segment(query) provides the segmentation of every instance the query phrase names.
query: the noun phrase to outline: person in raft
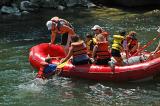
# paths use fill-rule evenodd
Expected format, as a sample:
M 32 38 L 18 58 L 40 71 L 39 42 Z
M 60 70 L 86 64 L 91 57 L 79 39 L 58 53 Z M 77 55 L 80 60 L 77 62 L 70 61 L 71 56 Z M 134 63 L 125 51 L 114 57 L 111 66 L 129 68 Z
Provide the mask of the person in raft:
M 87 53 L 91 58 L 92 55 L 93 49 L 97 42 L 95 38 L 93 38 L 93 36 L 91 34 L 87 33 L 86 36 L 85 44 L 86 44 L 87 49 Z
M 40 63 L 40 65 L 41 65 L 39 70 L 38 71 L 37 76 L 36 74 L 36 78 L 40 78 L 44 79 L 48 78 L 54 74 L 56 70 L 55 70 L 57 66 L 57 65 L 51 63 L 51 58 L 46 58 L 45 61 Z
M 90 29 L 92 29 L 94 33 L 94 37 L 95 39 L 98 34 L 102 34 L 106 39 L 107 40 L 108 40 L 109 32 L 106 31 L 102 29 L 103 28 L 98 25 L 94 25 L 94 27 Z
M 56 17 L 51 18 L 51 20 L 47 21 L 46 25 L 49 31 L 50 29 L 51 31 L 51 42 L 49 43 L 54 44 L 56 36 L 59 35 L 61 35 L 61 45 L 63 45 L 66 49 L 68 48 L 70 44 L 70 39 L 71 41 L 70 37 L 73 36 L 75 36 L 76 35 L 72 26 L 69 22 L 64 19 L 58 18 L 60 17 L 54 16 Z
M 137 33 L 134 31 L 130 31 L 128 35 L 126 36 L 127 44 L 127 48 L 128 50 L 127 51 L 129 55 L 130 56 L 134 55 L 137 51 L 139 48 L 140 44 L 137 39 L 137 37 L 136 39 Z
M 107 40 L 106 42 L 106 38 L 101 34 L 98 34 L 96 38 L 97 38 L 97 43 L 94 47 L 93 50 L 93 55 L 92 56 L 94 60 L 95 64 L 100 65 L 104 65 L 108 64 L 108 63 L 111 59 L 111 55 L 109 51 L 109 44 Z
M 62 59 L 60 63 L 62 63 L 68 60 L 72 57 L 71 61 L 73 65 L 74 64 L 75 65 L 88 64 L 90 60 L 89 55 L 88 57 L 87 52 L 86 43 L 85 45 L 84 41 L 80 40 L 79 36 L 77 35 L 75 36 L 71 36 L 71 48 L 70 46 L 69 51 L 67 55 L 64 59 Z
M 108 39 L 109 33 L 103 30 L 102 27 L 99 26 L 99 25 L 95 25 L 90 29 L 94 32 L 94 36 L 91 36 L 91 34 L 87 34 L 86 36 L 86 40 L 85 43 L 86 43 L 89 56 L 93 55 L 92 54 L 93 49 L 94 45 L 98 44 L 97 43 L 96 37 L 98 34 L 102 34 L 106 39 L 108 42 Z
M 111 54 L 113 58 L 116 62 L 116 65 L 120 65 L 119 66 L 123 65 L 123 60 L 121 56 L 121 52 L 123 51 L 123 44 L 122 46 L 124 38 L 126 34 L 126 32 L 125 31 L 121 31 L 120 30 L 119 35 L 113 35 L 113 43 L 111 49 Z

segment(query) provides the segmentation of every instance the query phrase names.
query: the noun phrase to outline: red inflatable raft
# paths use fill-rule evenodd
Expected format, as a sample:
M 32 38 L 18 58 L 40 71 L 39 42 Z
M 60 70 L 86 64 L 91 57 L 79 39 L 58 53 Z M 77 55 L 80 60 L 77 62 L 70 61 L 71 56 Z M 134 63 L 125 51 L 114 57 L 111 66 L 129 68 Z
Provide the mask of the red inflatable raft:
M 133 81 L 142 80 L 146 79 L 151 78 L 155 75 L 159 73 L 160 73 L 160 58 L 157 58 L 150 61 L 145 62 L 131 65 L 125 66 L 115 66 L 114 70 L 114 74 L 112 69 L 110 66 L 100 65 L 91 64 L 81 65 L 77 65 L 75 66 L 70 63 L 72 62 L 68 62 L 63 68 L 60 75 L 58 76 L 69 77 L 77 77 L 85 79 L 97 80 L 110 81 Z M 39 70 L 41 61 L 42 62 L 44 62 L 44 59 L 49 55 L 52 57 L 58 57 L 63 58 L 65 57 L 65 53 L 63 49 L 60 45 L 50 45 L 47 43 L 42 43 L 31 48 L 30 51 L 29 56 L 29 60 L 31 64 L 35 69 Z M 59 62 L 59 60 L 53 59 L 52 62 L 54 64 Z

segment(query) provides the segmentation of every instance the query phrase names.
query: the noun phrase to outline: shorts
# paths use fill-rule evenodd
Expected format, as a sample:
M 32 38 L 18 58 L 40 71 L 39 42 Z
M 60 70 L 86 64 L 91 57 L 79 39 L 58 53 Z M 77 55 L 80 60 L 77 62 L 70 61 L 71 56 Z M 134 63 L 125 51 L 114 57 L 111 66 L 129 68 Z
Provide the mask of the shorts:
M 68 38 L 68 33 L 64 33 L 63 35 L 62 33 L 61 40 L 61 45 L 65 46 L 67 44 Z
M 76 65 L 87 64 L 89 63 L 89 57 L 85 55 L 81 55 L 74 57 L 72 60 L 72 64 Z
M 111 55 L 114 57 L 121 57 L 120 51 L 115 49 L 112 49 L 111 51 Z
M 108 65 L 108 62 L 112 60 L 109 58 L 105 58 L 107 59 L 99 59 L 95 61 L 95 64 L 98 65 Z

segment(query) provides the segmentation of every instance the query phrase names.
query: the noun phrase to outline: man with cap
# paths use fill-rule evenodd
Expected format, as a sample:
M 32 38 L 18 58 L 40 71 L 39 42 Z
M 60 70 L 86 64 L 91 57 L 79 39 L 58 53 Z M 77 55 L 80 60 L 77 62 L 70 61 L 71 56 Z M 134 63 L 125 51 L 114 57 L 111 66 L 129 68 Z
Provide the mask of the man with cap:
M 70 37 L 73 36 L 75 36 L 76 35 L 72 26 L 69 22 L 56 16 L 51 19 L 52 20 L 47 21 L 46 25 L 49 31 L 50 29 L 51 31 L 51 42 L 49 43 L 54 44 L 55 39 L 57 35 L 61 35 L 61 45 L 64 45 L 65 48 L 68 48 L 70 43 L 70 39 L 71 41 Z
M 95 36 L 95 39 L 98 34 L 102 34 L 105 38 L 106 36 L 106 40 L 109 40 L 107 38 L 109 35 L 109 33 L 103 30 L 102 27 L 101 27 L 98 25 L 94 25 L 94 26 L 95 27 L 91 28 L 94 32 L 95 34 L 94 38 Z

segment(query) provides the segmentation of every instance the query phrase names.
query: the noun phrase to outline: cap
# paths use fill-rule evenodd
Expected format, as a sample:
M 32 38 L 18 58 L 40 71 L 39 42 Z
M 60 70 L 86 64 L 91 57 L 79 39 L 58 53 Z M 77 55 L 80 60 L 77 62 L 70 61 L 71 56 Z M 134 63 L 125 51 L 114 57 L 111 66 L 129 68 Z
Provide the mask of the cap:
M 95 25 L 92 29 L 91 27 L 92 30 L 101 29 L 102 29 L 99 25 Z
M 49 31 L 50 30 L 52 29 L 52 21 L 47 21 L 46 25 Z

